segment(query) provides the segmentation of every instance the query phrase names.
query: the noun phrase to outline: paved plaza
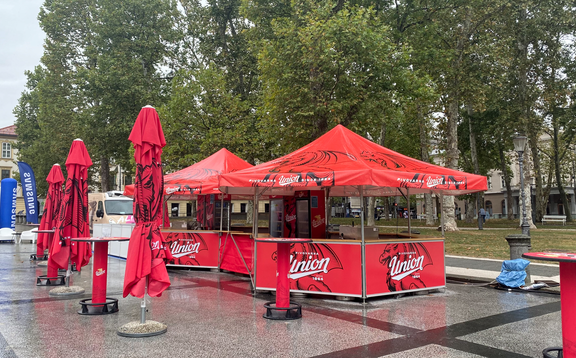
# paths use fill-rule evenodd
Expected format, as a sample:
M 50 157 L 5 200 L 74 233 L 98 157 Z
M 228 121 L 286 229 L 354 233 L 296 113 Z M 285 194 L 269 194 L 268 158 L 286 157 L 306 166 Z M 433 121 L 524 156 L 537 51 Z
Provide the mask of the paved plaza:
M 275 299 L 271 294 L 252 295 L 248 277 L 200 270 L 169 270 L 172 284 L 162 297 L 150 299 L 148 318 L 168 325 L 168 333 L 159 336 L 146 338 L 124 338 L 116 334 L 119 327 L 126 323 L 140 320 L 140 299 L 132 297 L 121 298 L 125 261 L 109 257 L 108 297 L 119 298 L 120 312 L 104 316 L 84 316 L 77 314 L 80 299 L 91 297 L 92 264 L 73 274 L 73 284 L 85 288 L 86 294 L 63 299 L 48 297 L 49 287 L 36 287 L 35 278 L 46 273 L 46 268 L 29 261 L 35 245 L 23 244 L 0 244 L 0 357 L 256 357 L 478 357 L 542 357 L 543 348 L 561 345 L 560 296 L 549 293 L 528 293 L 497 290 L 482 284 L 448 283 L 446 290 L 396 298 L 391 297 L 368 300 L 366 306 L 356 301 L 339 301 L 320 296 L 294 299 L 303 305 L 303 319 L 295 321 L 272 321 L 262 318 L 264 303 Z M 448 263 L 460 261 L 452 258 Z

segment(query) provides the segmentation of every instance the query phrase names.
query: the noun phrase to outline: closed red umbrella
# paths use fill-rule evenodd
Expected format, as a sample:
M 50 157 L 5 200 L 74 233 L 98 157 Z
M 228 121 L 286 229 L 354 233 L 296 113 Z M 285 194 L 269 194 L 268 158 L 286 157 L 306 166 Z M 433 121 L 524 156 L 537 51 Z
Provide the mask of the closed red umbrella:
M 148 283 L 148 295 L 153 296 L 160 296 L 164 290 L 171 285 L 165 265 L 165 260 L 173 259 L 165 244 L 159 228 L 162 216 L 163 190 L 163 178 L 161 162 L 162 149 L 166 144 L 158 115 L 155 109 L 150 106 L 145 106 L 139 113 L 129 138 L 135 147 L 136 175 L 134 187 L 134 213 L 135 227 L 131 235 L 128 249 L 123 292 L 124 298 L 129 294 L 141 298 L 146 294 L 146 283 Z
M 88 168 L 93 164 L 82 140 L 76 139 L 72 144 L 66 163 L 68 175 L 66 182 L 64 197 L 61 204 L 51 249 L 51 254 L 49 257 L 49 265 L 53 265 L 59 268 L 67 269 L 69 258 L 72 263 L 75 263 L 78 270 L 82 267 L 88 264 L 92 254 L 90 244 L 83 242 L 71 242 L 69 238 L 86 237 L 90 237 L 88 217 Z
M 56 227 L 59 210 L 63 195 L 62 186 L 64 179 L 62 171 L 59 164 L 54 164 L 46 180 L 49 184 L 49 187 L 42 217 L 40 224 L 39 230 L 51 230 Z M 43 233 L 39 233 L 37 241 L 38 252 L 43 252 L 45 250 L 50 248 L 50 242 L 51 234 Z
M 56 226 L 63 195 L 62 185 L 64 181 L 64 177 L 61 168 L 59 164 L 54 164 L 46 180 L 49 184 L 48 192 L 40 225 L 39 230 L 53 230 Z M 44 233 L 39 233 L 37 243 L 38 248 L 37 252 L 44 252 L 45 248 L 49 250 L 49 256 L 51 253 L 51 245 L 54 234 Z M 58 268 L 49 264 L 47 271 L 47 277 L 58 277 Z

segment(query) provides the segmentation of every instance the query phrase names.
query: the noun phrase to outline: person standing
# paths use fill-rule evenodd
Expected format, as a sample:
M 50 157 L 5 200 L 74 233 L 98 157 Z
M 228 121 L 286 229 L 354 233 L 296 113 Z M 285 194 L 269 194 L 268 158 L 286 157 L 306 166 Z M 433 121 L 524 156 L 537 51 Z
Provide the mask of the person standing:
M 479 230 L 483 230 L 483 225 L 485 221 L 485 218 L 486 212 L 483 207 L 481 208 L 480 208 L 478 221 L 479 223 Z

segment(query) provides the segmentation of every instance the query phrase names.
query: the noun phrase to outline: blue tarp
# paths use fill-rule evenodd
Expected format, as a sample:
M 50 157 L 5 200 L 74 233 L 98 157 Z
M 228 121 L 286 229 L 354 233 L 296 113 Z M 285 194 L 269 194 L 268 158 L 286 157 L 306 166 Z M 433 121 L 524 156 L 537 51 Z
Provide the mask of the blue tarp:
M 514 260 L 507 260 L 502 263 L 501 271 L 500 275 L 496 278 L 497 282 L 504 286 L 512 288 L 517 288 L 525 285 L 525 279 L 527 275 L 525 269 L 531 263 L 527 260 L 519 258 Z

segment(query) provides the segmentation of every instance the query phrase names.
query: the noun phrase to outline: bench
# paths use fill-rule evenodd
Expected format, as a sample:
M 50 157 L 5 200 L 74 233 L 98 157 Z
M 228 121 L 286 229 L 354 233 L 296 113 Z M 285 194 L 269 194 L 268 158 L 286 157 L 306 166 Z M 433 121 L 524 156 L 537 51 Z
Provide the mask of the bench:
M 542 218 L 542 224 L 543 226 L 545 222 L 562 222 L 563 225 L 565 225 L 566 221 L 566 216 L 560 215 L 544 215 Z

